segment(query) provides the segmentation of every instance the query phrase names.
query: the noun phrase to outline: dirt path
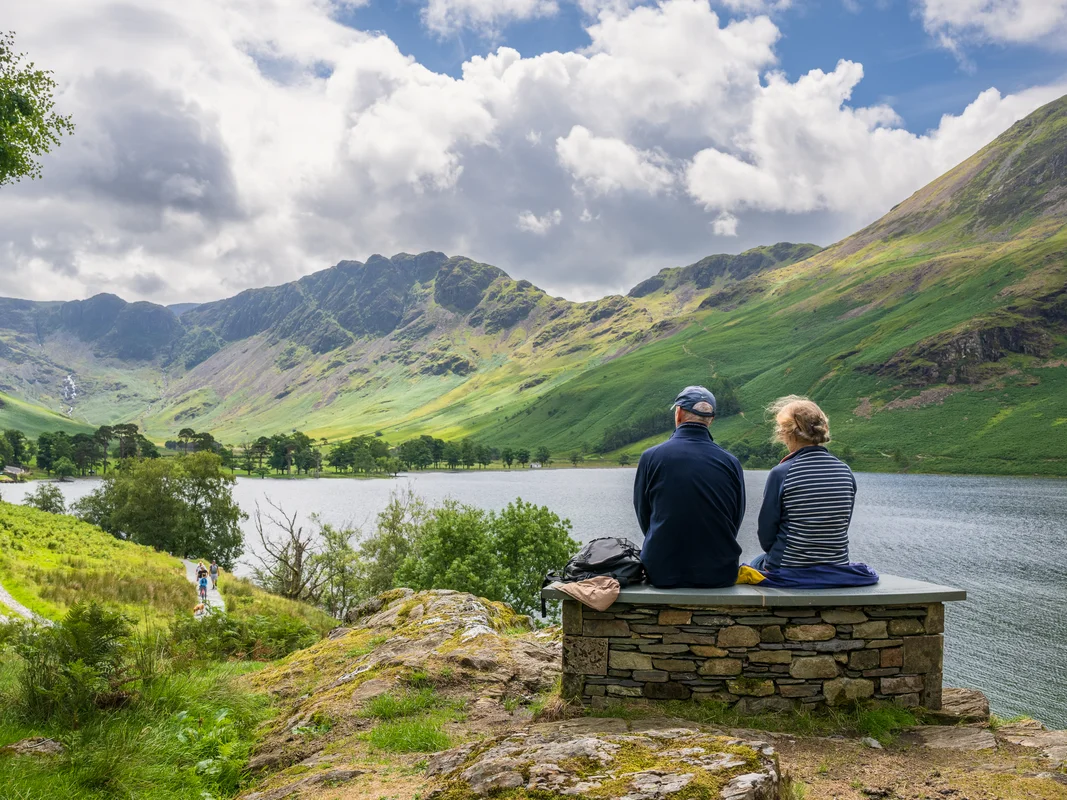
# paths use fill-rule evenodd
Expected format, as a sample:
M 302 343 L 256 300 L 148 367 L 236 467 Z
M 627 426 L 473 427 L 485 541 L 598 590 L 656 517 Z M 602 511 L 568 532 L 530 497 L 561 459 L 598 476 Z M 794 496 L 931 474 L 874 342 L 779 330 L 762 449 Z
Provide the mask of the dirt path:
M 216 589 L 211 588 L 210 581 L 207 592 L 207 601 L 206 605 L 210 608 L 225 611 L 225 602 L 220 592 Z M 197 585 L 196 570 L 197 563 L 192 561 L 183 559 L 186 569 L 187 577 L 194 587 Z
M 0 583 L 0 608 L 5 607 L 16 614 L 18 616 L 28 620 L 35 620 L 47 624 L 52 624 L 48 620 L 36 614 L 15 600 L 7 590 Z M 0 612 L 0 617 L 5 616 Z

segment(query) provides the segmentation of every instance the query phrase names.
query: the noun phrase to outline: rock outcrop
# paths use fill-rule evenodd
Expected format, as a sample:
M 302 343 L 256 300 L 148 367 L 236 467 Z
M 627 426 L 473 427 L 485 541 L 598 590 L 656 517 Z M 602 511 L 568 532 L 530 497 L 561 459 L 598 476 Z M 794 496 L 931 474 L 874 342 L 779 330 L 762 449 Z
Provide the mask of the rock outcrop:
M 438 781 L 430 796 L 439 800 L 463 800 L 490 796 L 504 790 L 512 800 L 573 797 L 608 798 L 615 800 L 669 800 L 673 798 L 727 798 L 731 800 L 776 800 L 779 796 L 780 777 L 774 748 L 766 742 L 722 736 L 676 720 L 648 720 L 630 725 L 619 719 L 590 719 L 534 726 L 529 730 L 514 732 L 442 753 L 431 760 L 426 771 Z

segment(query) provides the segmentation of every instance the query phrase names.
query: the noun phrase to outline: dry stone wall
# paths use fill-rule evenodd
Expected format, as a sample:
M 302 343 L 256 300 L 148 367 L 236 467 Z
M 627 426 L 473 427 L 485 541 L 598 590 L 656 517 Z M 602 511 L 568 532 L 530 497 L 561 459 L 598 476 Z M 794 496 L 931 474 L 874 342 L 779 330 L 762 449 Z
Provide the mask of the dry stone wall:
M 941 703 L 944 613 L 942 604 L 816 608 L 718 607 L 615 604 L 607 612 L 595 612 L 568 598 L 563 605 L 563 690 L 566 697 L 596 706 L 613 698 L 714 699 L 755 711 L 842 704 L 870 698 L 939 710 Z

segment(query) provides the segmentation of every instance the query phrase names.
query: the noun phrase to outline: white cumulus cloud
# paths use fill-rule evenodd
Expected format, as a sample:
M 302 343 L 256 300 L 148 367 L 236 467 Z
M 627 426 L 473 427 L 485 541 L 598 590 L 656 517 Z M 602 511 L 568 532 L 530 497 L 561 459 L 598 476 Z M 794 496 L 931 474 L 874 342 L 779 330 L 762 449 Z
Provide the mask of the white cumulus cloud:
M 730 250 L 786 239 L 829 243 L 867 223 L 1066 88 L 1046 85 L 1006 96 L 992 88 L 926 134 L 909 133 L 889 105 L 860 106 L 851 100 L 863 66 L 844 60 L 828 73 L 815 69 L 792 80 L 776 71 L 779 29 L 767 15 L 726 21 L 707 0 L 665 0 L 655 5 L 606 4 L 587 28 L 590 44 L 584 50 L 526 56 L 507 46 L 466 60 L 458 77 L 436 72 L 403 53 L 388 36 L 342 25 L 328 0 L 187 0 L 177 5 L 148 0 L 39 0 L 5 6 L 5 25 L 19 32 L 17 44 L 59 80 L 58 111 L 73 114 L 78 130 L 45 160 L 43 180 L 0 189 L 0 294 L 61 300 L 103 291 L 154 301 L 206 300 L 299 277 L 345 259 L 434 249 L 494 263 L 555 293 L 578 296 L 626 289 L 664 265 L 694 262 L 728 238 Z
M 560 162 L 578 182 L 598 193 L 607 193 L 620 190 L 629 191 L 642 191 L 654 194 L 669 188 L 674 181 L 674 175 L 665 165 L 666 159 L 658 154 L 640 150 L 617 138 L 595 136 L 585 127 L 576 124 L 566 137 L 556 138 L 556 149 Z
M 552 228 L 560 224 L 562 220 L 562 213 L 558 208 L 539 217 L 532 212 L 528 210 L 521 212 L 518 216 L 516 224 L 519 230 L 538 235 L 543 236 Z
M 1067 49 L 1067 0 L 918 0 L 925 27 L 952 50 L 969 40 L 1016 44 L 1035 43 L 1059 49 Z

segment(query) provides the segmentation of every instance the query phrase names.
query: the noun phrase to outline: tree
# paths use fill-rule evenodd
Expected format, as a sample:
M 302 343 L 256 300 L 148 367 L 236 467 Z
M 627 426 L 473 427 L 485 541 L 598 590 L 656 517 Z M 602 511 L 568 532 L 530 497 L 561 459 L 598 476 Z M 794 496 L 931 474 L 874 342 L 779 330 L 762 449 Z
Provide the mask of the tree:
M 515 459 L 515 454 L 512 448 L 506 446 L 501 452 L 501 461 L 509 470 Z
M 474 466 L 476 462 L 476 452 L 474 443 L 469 439 L 464 439 L 461 444 L 460 450 L 462 463 L 468 469 Z
M 74 132 L 74 126 L 70 117 L 54 113 L 53 94 L 57 86 L 50 71 L 36 69 L 32 62 L 22 63 L 24 55 L 14 51 L 14 32 L 0 34 L 0 186 L 26 178 L 37 179 L 43 174 L 38 159 L 60 143 L 60 136 Z
M 231 492 L 236 478 L 223 472 L 219 456 L 211 453 L 193 453 L 188 455 L 170 459 L 129 459 L 107 477 L 100 488 L 75 505 L 76 515 L 94 522 L 115 535 L 182 556 L 212 557 L 228 570 L 242 551 L 241 521 L 247 517 L 234 500 Z
M 518 499 L 498 514 L 449 500 L 429 511 L 410 544 L 410 552 L 396 572 L 394 584 L 415 589 L 452 589 L 508 602 L 520 613 L 533 613 L 539 604 L 538 592 L 545 574 L 550 570 L 561 568 L 578 545 L 569 536 L 570 524 L 544 507 L 538 507 Z
M 409 488 L 392 493 L 387 507 L 378 515 L 376 532 L 360 545 L 359 554 L 362 564 L 361 588 L 366 595 L 375 595 L 396 587 L 396 577 L 401 566 L 412 552 L 427 520 L 428 511 L 423 501 Z
M 571 455 L 570 459 L 572 466 L 576 467 L 583 461 L 582 456 L 576 452 Z
M 456 469 L 460 463 L 462 456 L 460 447 L 449 441 L 444 448 L 443 455 L 443 459 L 448 465 L 450 469 Z
M 77 472 L 77 466 L 70 457 L 64 456 L 56 461 L 53 466 L 54 473 L 62 479 L 66 479 L 74 476 Z
M 191 428 L 185 427 L 178 432 L 178 437 L 183 446 L 183 452 L 188 452 L 190 442 L 194 440 L 198 434 Z
M 620 466 L 628 466 L 631 462 L 631 458 L 629 454 L 624 453 L 619 455 L 618 462 Z
M 31 506 L 45 512 L 56 514 L 62 514 L 66 512 L 64 496 L 61 490 L 52 483 L 40 483 L 35 491 L 24 498 L 24 505 Z
M 547 465 L 551 463 L 551 455 L 549 449 L 543 445 L 537 448 L 534 459 L 543 465 Z
M 3 436 L 10 448 L 12 457 L 15 464 L 22 465 L 27 464 L 30 456 L 30 445 L 33 443 L 19 430 L 13 429 L 3 430 Z
M 493 456 L 491 448 L 482 444 L 476 445 L 476 461 L 484 468 L 490 465 L 493 460 Z
M 289 514 L 279 505 L 267 498 L 266 502 L 270 509 L 265 514 L 258 503 L 253 518 L 261 546 L 260 552 L 253 554 L 258 564 L 253 569 L 255 583 L 271 592 L 290 599 L 312 602 L 317 601 L 323 578 L 323 565 L 315 560 L 315 538 L 313 532 L 298 524 L 298 512 Z
M 516 460 L 520 463 L 521 466 L 525 467 L 530 460 L 530 451 L 524 448 L 518 450 L 515 455 Z

